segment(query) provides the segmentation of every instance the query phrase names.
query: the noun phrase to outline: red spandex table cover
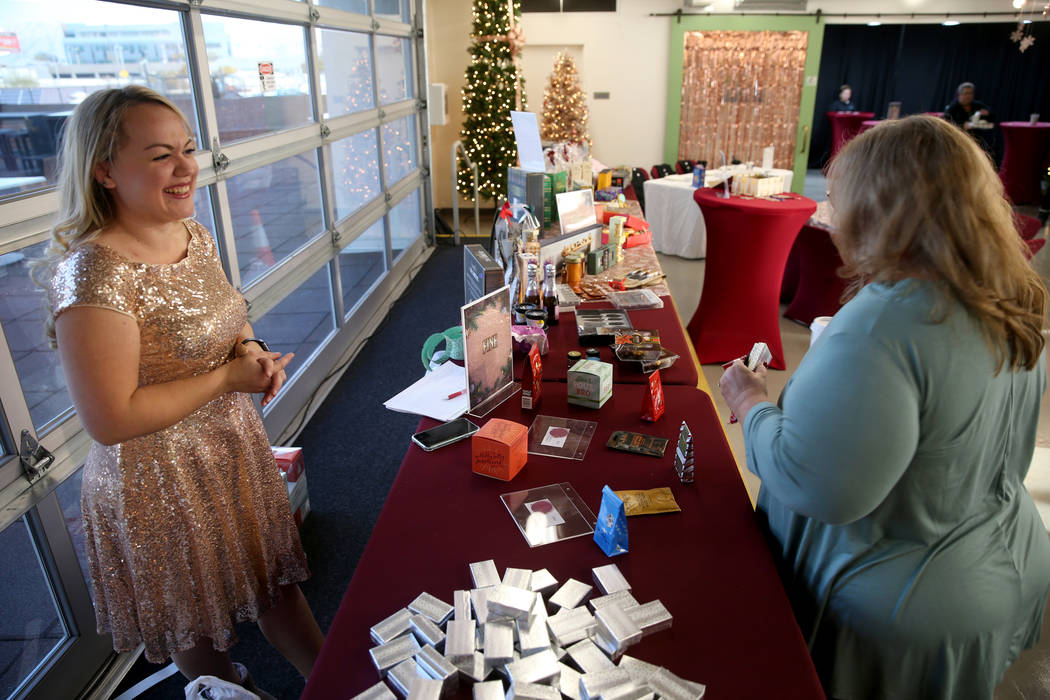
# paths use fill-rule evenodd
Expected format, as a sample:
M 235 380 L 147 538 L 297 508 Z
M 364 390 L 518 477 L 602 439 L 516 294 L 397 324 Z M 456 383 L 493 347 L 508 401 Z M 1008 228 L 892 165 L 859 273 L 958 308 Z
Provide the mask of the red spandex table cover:
M 841 307 L 840 299 L 849 281 L 837 276 L 836 271 L 843 263 L 837 249 L 831 240 L 828 229 L 808 225 L 803 226 L 792 247 L 791 256 L 797 255 L 798 271 L 798 282 L 788 307 L 784 313 L 784 317 L 809 325 L 817 316 L 833 316 Z
M 831 126 L 831 157 L 835 156 L 840 148 L 861 131 L 863 122 L 874 119 L 874 113 L 866 112 L 825 112 Z
M 779 326 L 779 297 L 785 265 L 792 245 L 801 227 L 816 210 L 816 202 L 798 194 L 781 201 L 738 197 L 723 199 L 715 189 L 703 188 L 696 191 L 694 198 L 703 213 L 708 231 L 708 251 L 701 299 L 687 329 L 701 363 L 725 362 L 745 355 L 756 341 L 766 342 L 772 354 L 771 368 L 785 369 Z
M 628 314 L 634 328 L 659 331 L 662 345 L 680 356 L 673 366 L 661 372 L 661 381 L 665 384 L 676 384 L 696 387 L 699 379 L 698 371 L 692 357 L 692 351 L 671 296 L 661 297 L 664 303 L 663 309 L 649 309 L 629 310 Z M 567 354 L 568 350 L 584 350 L 579 343 L 574 312 L 562 312 L 558 325 L 549 329 L 548 335 L 549 351 L 543 358 L 543 380 L 566 381 L 568 365 Z M 617 360 L 610 346 L 602 346 L 600 360 L 613 364 L 613 383 L 642 383 L 648 381 L 648 376 L 641 371 L 638 363 L 627 363 Z M 524 355 L 515 354 L 515 379 L 520 381 L 524 365 Z M 580 309 L 612 309 L 613 305 L 607 302 L 589 302 L 582 305 Z
M 881 123 L 882 120 L 872 119 L 864 120 L 861 124 L 855 135 L 858 135 L 867 131 Z
M 1005 145 L 1003 160 L 999 172 L 1006 194 L 1014 204 L 1025 204 L 1037 201 L 1040 196 L 1040 182 L 1050 161 L 1050 122 L 1039 122 L 1033 125 L 1027 122 L 1003 122 L 999 124 L 1003 134 Z
M 665 385 L 666 413 L 655 425 L 638 420 L 643 386 L 618 385 L 606 406 L 596 411 L 567 405 L 565 383 L 545 381 L 540 413 L 599 422 L 583 462 L 531 455 L 521 473 L 509 483 L 471 474 L 469 440 L 429 453 L 411 445 L 332 625 L 302 697 L 307 700 L 351 698 L 380 680 L 369 656 L 370 627 L 406 605 L 423 590 L 451 603 L 453 590 L 472 588 L 468 563 L 493 558 L 500 573 L 507 567 L 547 569 L 561 582 L 571 578 L 591 583 L 591 567 L 617 563 L 641 603 L 659 598 L 674 617 L 672 628 L 651 635 L 629 649 L 629 655 L 664 666 L 684 678 L 707 684 L 706 700 L 730 698 L 820 698 L 824 695 L 709 396 L 696 388 Z M 629 553 L 609 559 L 588 536 L 530 549 L 501 502 L 499 494 L 568 481 L 597 515 L 602 485 L 624 490 L 670 486 L 683 512 L 629 518 Z M 613 430 L 630 430 L 673 439 L 663 459 L 633 455 L 604 447 Z M 680 484 L 672 468 L 673 443 L 684 418 L 695 436 L 696 480 L 694 485 Z M 524 412 L 513 398 L 489 415 L 530 424 L 537 412 Z M 470 686 L 462 683 L 456 697 L 471 698 Z M 436 423 L 424 418 L 421 429 Z

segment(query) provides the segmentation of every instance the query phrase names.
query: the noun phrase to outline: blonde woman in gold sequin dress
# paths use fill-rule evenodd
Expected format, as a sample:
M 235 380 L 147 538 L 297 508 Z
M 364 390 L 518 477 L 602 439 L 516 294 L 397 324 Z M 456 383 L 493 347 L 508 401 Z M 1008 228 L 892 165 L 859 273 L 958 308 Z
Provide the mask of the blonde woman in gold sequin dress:
M 61 211 L 49 253 L 36 270 L 49 286 L 49 334 L 56 343 L 79 420 L 94 440 L 83 473 L 82 505 L 99 631 L 112 633 L 115 650 L 131 650 L 144 642 L 146 658 L 155 663 L 171 657 L 188 679 L 209 674 L 234 682 L 246 682 L 226 652 L 236 641 L 234 623 L 256 619 L 268 640 L 307 677 L 324 639 L 297 584 L 309 574 L 288 501 L 250 393 L 262 393 L 264 405 L 280 390 L 291 355 L 268 352 L 252 341 L 243 298 L 227 283 L 211 235 L 192 219 L 195 181 L 194 139 L 184 116 L 166 99 L 143 87 L 95 92 L 76 108 L 67 125 L 59 187 Z

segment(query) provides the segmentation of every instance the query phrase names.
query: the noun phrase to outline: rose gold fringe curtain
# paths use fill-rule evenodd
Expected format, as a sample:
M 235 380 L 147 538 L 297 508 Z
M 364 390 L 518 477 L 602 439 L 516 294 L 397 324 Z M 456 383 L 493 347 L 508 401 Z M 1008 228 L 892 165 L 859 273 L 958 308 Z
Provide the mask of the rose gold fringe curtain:
M 713 168 L 721 165 L 720 151 L 724 151 L 728 160 L 735 158 L 760 164 L 762 148 L 774 145 L 774 167 L 789 169 L 793 166 L 799 106 L 803 82 L 808 33 L 800 31 L 707 31 L 685 33 L 679 143 L 678 159 L 703 159 Z

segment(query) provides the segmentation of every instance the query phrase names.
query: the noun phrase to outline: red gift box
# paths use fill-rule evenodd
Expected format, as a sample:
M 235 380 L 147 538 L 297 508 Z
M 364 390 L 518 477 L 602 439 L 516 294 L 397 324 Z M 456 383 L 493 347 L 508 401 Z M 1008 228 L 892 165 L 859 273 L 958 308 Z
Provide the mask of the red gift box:
M 279 468 L 285 476 L 285 480 L 289 483 L 295 483 L 303 473 L 305 469 L 305 465 L 301 447 L 277 447 L 271 446 L 271 450 Z
M 481 429 L 472 436 L 472 472 L 506 481 L 513 479 L 525 464 L 527 457 L 527 442 L 528 428 L 521 424 L 498 418 L 492 418 Z

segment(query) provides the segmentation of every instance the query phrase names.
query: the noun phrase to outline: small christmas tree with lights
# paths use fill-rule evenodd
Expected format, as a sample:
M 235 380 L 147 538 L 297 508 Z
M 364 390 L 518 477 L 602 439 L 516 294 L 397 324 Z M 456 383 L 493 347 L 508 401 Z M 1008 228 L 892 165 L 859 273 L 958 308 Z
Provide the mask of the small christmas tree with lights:
M 555 56 L 554 67 L 544 94 L 541 135 L 544 140 L 554 142 L 591 143 L 586 128 L 588 112 L 584 93 L 579 82 L 579 75 L 574 59 L 563 51 Z
M 516 20 L 520 15 L 520 4 L 512 0 L 474 0 L 471 61 L 465 72 L 465 85 L 462 91 L 464 118 L 460 138 L 470 159 L 478 166 L 478 195 L 489 200 L 506 194 L 507 167 L 517 165 L 517 153 L 510 111 L 526 108 L 523 77 L 515 59 L 524 41 Z M 457 165 L 457 190 L 473 200 L 471 170 L 460 156 Z

